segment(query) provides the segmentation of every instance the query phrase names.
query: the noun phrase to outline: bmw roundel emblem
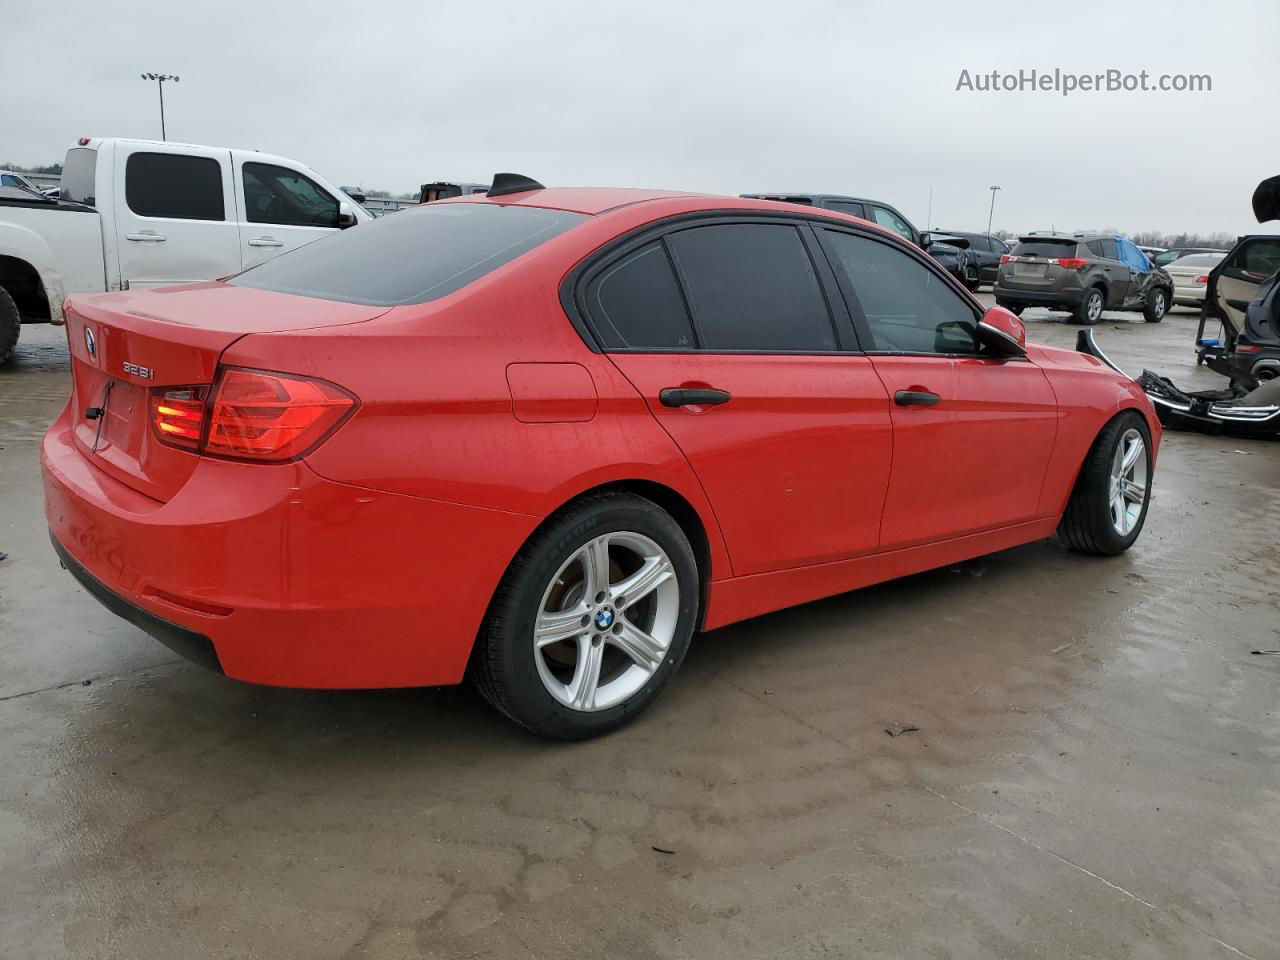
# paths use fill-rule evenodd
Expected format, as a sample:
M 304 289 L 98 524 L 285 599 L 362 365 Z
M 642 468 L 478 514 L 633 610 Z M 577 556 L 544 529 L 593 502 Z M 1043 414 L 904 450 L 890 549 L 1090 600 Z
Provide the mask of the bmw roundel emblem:
M 91 328 L 87 326 L 84 329 L 84 337 L 87 350 L 90 357 L 96 357 L 96 340 Z
M 599 629 L 604 630 L 610 628 L 613 624 L 615 617 L 614 613 L 611 609 L 605 608 L 598 611 L 595 618 L 596 624 Z

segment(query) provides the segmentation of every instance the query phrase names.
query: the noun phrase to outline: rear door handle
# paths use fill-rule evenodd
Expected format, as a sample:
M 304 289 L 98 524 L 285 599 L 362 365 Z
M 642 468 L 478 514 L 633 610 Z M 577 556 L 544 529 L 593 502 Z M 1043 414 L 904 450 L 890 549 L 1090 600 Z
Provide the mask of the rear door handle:
M 910 406 L 914 405 L 931 406 L 938 404 L 941 398 L 938 394 L 927 391 L 918 391 L 904 390 L 895 393 L 895 404 L 902 406 Z
M 165 236 L 150 232 L 133 234 L 127 234 L 126 238 L 131 241 L 146 242 L 162 242 L 166 240 Z
M 283 246 L 283 241 L 278 240 L 268 237 L 261 237 L 257 238 L 252 238 L 247 241 L 248 245 L 262 247 L 276 247 Z
M 710 406 L 719 405 L 729 402 L 731 396 L 728 392 L 716 389 L 678 388 L 664 388 L 659 393 L 659 400 L 664 406 L 676 408 L 686 406 L 701 405 Z

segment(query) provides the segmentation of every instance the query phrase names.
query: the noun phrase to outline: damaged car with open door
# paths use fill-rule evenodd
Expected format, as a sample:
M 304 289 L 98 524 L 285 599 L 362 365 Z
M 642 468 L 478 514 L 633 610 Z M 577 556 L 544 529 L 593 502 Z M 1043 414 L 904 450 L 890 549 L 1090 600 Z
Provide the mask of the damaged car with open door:
M 1270 437 L 1280 434 L 1280 235 L 1255 234 L 1241 237 L 1222 262 L 1209 273 L 1197 340 L 1198 360 L 1229 379 L 1227 388 L 1205 391 L 1184 391 L 1165 377 L 1146 370 L 1138 381 L 1153 402 L 1163 425 L 1173 428 L 1243 436 Z M 1280 219 L 1280 175 L 1261 182 L 1253 196 L 1253 210 L 1260 224 Z M 1220 324 L 1219 336 L 1207 339 L 1204 334 L 1206 324 L 1215 318 Z

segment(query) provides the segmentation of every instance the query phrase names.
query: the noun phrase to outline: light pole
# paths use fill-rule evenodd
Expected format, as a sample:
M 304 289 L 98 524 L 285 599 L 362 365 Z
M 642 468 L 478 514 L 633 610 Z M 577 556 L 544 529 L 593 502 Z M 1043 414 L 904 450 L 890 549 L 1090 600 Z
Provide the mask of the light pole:
M 162 134 L 162 140 L 167 139 L 165 128 L 163 90 L 163 82 L 168 81 L 179 82 L 179 77 L 176 75 L 171 75 L 155 73 L 144 73 L 140 76 L 145 80 L 154 80 L 158 83 Z
M 991 191 L 991 203 L 990 207 L 987 234 L 990 238 L 996 192 L 1003 188 L 997 185 L 993 185 L 989 188 Z

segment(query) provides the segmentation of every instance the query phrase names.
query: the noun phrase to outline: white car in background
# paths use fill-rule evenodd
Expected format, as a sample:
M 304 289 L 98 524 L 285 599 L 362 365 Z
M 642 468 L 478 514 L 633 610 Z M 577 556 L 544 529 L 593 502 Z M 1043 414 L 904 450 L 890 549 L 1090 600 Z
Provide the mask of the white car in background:
M 1190 254 L 1167 264 L 1162 268 L 1173 278 L 1174 288 L 1172 301 L 1174 305 L 1199 306 L 1203 303 L 1210 271 L 1224 259 L 1226 252 Z
M 22 188 L 38 194 L 42 193 L 41 189 L 24 175 L 13 171 L 4 170 L 0 170 L 0 186 L 5 186 Z
M 62 323 L 62 300 L 69 293 L 100 292 L 208 280 L 237 273 L 334 232 L 372 219 L 370 214 L 311 168 L 287 158 L 254 151 L 167 142 L 84 137 L 70 146 L 63 167 L 60 200 L 20 187 L 0 188 L 0 365 L 11 357 L 22 323 L 43 322 Z

